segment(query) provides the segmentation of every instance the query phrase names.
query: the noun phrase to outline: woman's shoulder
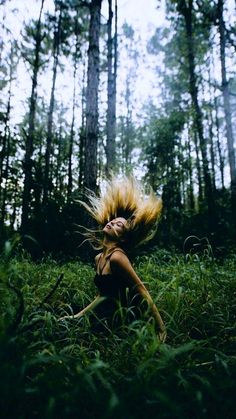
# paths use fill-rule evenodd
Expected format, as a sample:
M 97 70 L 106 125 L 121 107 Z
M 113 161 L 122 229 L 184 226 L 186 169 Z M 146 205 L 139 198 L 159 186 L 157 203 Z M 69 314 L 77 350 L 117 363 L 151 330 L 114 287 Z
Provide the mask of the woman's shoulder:
M 116 248 L 112 253 L 110 258 L 110 262 L 111 264 L 116 266 L 130 265 L 130 262 L 128 257 L 124 250 L 122 249 Z
M 97 265 L 99 260 L 102 255 L 102 252 L 101 252 L 95 256 L 95 264 Z

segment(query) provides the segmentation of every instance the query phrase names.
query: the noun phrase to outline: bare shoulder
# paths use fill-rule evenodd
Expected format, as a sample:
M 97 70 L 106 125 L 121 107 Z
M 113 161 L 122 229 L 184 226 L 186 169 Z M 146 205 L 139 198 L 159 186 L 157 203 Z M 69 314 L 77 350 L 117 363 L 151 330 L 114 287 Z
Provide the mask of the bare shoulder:
M 118 251 L 113 252 L 110 261 L 112 271 L 118 275 L 122 275 L 127 281 L 129 285 L 133 287 L 134 285 L 137 286 L 141 287 L 142 289 L 146 289 L 145 288 L 142 282 L 136 273 L 129 259 L 125 253 L 121 251 L 117 250 Z
M 95 256 L 95 262 L 96 266 L 97 266 L 99 258 L 100 258 L 102 253 L 99 253 L 99 254 Z
M 127 256 L 124 252 L 118 249 L 112 253 L 110 260 L 111 265 L 115 267 L 124 267 L 131 266 L 131 264 L 128 257 Z

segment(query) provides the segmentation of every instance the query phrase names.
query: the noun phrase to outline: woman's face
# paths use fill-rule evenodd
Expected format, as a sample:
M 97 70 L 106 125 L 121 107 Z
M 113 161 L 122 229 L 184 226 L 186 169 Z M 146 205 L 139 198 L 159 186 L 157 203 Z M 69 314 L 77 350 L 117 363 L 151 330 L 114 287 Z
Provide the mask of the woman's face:
M 114 240 L 114 239 L 118 239 L 122 238 L 122 236 L 125 230 L 126 224 L 127 226 L 127 221 L 125 218 L 121 217 L 117 217 L 106 224 L 106 225 L 103 229 L 104 233 L 110 238 Z

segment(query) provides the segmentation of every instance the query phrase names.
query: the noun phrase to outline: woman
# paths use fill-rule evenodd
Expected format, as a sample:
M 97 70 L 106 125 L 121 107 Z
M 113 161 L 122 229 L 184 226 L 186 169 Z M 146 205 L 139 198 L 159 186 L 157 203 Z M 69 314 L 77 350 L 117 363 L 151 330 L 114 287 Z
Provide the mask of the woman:
M 132 178 L 125 177 L 120 181 L 113 178 L 106 183 L 106 191 L 99 196 L 89 193 L 87 197 L 89 204 L 80 201 L 90 214 L 100 226 L 99 230 L 88 230 L 85 234 L 89 240 L 103 251 L 95 257 L 96 273 L 94 280 L 99 292 L 94 301 L 78 313 L 72 316 L 66 316 L 59 319 L 72 318 L 81 318 L 85 313 L 92 312 L 90 319 L 95 330 L 99 330 L 99 324 L 109 330 L 118 327 L 123 324 L 142 317 L 144 309 L 148 309 L 154 319 L 157 332 L 159 338 L 163 343 L 166 338 L 165 327 L 159 312 L 148 291 L 134 270 L 127 255 L 133 249 L 153 237 L 156 230 L 162 207 L 162 201 L 156 197 L 152 191 L 146 197 L 141 185 Z

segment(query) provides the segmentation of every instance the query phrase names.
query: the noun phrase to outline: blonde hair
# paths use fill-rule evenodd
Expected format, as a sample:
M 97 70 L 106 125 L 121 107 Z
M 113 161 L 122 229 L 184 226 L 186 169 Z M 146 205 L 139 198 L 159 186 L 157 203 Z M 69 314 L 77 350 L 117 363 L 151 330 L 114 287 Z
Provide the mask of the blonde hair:
M 113 175 L 110 180 L 106 181 L 104 191 L 97 195 L 89 190 L 86 194 L 88 202 L 79 201 L 98 224 L 100 228 L 97 230 L 88 230 L 84 234 L 91 243 L 98 245 L 97 249 L 102 247 L 102 240 L 99 236 L 104 226 L 113 219 L 119 217 L 124 217 L 127 221 L 127 226 L 124 233 L 125 241 L 124 247 L 136 247 L 146 242 L 152 238 L 156 231 L 162 208 L 162 200 L 154 194 L 153 190 L 150 188 L 148 195 L 145 194 L 145 190 L 142 184 L 132 177 L 125 176 L 119 180 Z

